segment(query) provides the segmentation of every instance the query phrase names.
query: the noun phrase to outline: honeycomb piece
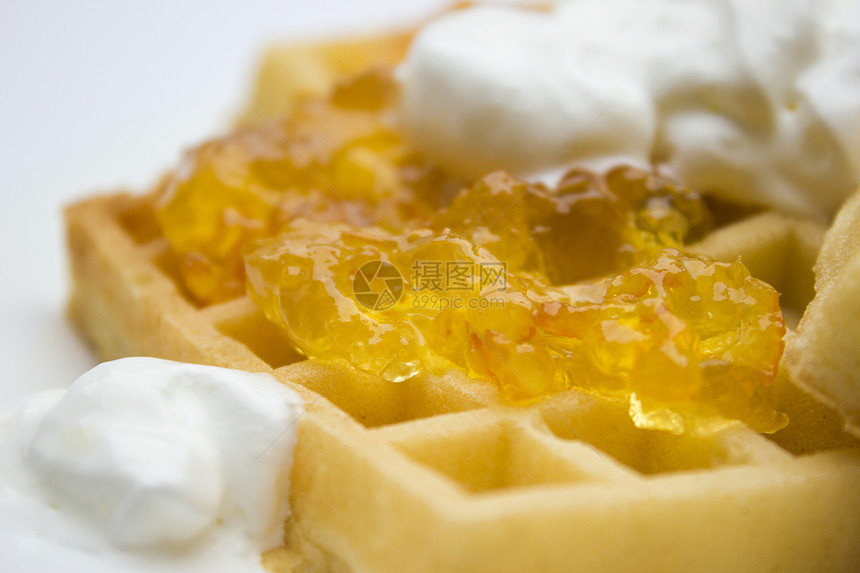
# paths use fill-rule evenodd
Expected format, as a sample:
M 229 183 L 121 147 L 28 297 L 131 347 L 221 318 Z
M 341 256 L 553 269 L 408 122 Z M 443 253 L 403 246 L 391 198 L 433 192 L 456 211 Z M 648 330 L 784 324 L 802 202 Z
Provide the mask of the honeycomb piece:
M 667 179 L 643 170 L 627 166 L 619 166 L 602 175 L 583 169 L 574 169 L 565 175 L 555 189 L 514 179 L 501 171 L 486 176 L 458 195 L 449 207 L 432 220 L 430 227 L 441 232 L 447 230 L 467 237 L 474 243 L 487 248 L 513 268 L 546 276 L 552 284 L 561 285 L 618 273 L 653 257 L 664 247 L 679 247 L 704 235 L 710 224 L 710 214 L 698 194 Z
M 243 249 L 252 241 L 276 234 L 284 225 L 299 217 L 323 221 L 342 221 L 357 225 L 379 225 L 401 230 L 405 221 L 428 219 L 437 205 L 438 190 L 452 183 L 405 145 L 400 135 L 385 123 L 396 95 L 393 81 L 385 71 L 373 71 L 339 84 L 328 96 L 303 100 L 288 119 L 245 128 L 206 143 L 189 152 L 167 182 L 158 200 L 157 217 L 165 237 L 183 258 L 182 276 L 191 295 L 203 305 L 241 296 L 244 289 Z
M 649 263 L 600 282 L 565 291 L 549 286 L 538 277 L 517 275 L 489 251 L 460 236 L 421 230 L 395 235 L 363 228 L 299 221 L 291 230 L 259 247 L 246 258 L 249 294 L 271 320 L 281 325 L 300 350 L 311 358 L 346 361 L 361 370 L 398 383 L 426 371 L 443 372 L 453 364 L 476 377 L 494 381 L 509 402 L 528 405 L 549 394 L 573 387 L 625 395 L 631 402 L 631 415 L 638 426 L 682 433 L 688 428 L 703 429 L 717 417 L 740 418 L 760 431 L 774 431 L 787 424 L 786 416 L 774 412 L 770 388 L 783 348 L 784 323 L 775 289 L 751 277 L 741 262 L 727 264 L 669 249 Z
M 787 417 L 774 411 L 773 382 L 783 350 L 784 319 L 779 307 L 779 293 L 767 284 L 752 277 L 741 262 L 721 263 L 703 256 L 686 255 L 668 248 L 653 261 L 593 285 L 567 290 L 571 300 L 545 303 L 537 309 L 537 324 L 546 336 L 570 338 L 556 343 L 575 360 L 567 370 L 578 374 L 582 360 L 577 354 L 587 354 L 591 373 L 598 380 L 616 380 L 630 393 L 631 413 L 637 426 L 668 430 L 678 433 L 691 424 L 704 428 L 709 422 L 709 410 L 715 410 L 724 417 L 742 420 L 758 431 L 773 432 L 787 425 Z

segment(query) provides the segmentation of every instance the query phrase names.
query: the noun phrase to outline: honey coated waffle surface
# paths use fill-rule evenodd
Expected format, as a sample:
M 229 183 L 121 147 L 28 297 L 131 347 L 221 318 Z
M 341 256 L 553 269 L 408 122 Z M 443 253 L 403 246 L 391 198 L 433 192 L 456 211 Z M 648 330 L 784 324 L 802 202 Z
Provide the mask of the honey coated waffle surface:
M 202 306 L 182 286 L 179 260 L 156 224 L 152 197 L 120 193 L 91 199 L 70 207 L 66 213 L 73 288 L 69 309 L 72 318 L 104 359 L 142 355 L 270 373 L 302 395 L 308 407 L 301 420 L 292 478 L 291 507 L 284 546 L 262 556 L 270 571 L 440 572 L 695 571 L 852 571 L 860 568 L 860 447 L 844 426 L 838 403 L 857 390 L 845 374 L 828 389 L 811 391 L 819 371 L 844 373 L 860 334 L 819 336 L 845 307 L 852 314 L 858 303 L 845 293 L 855 292 L 857 197 L 831 232 L 818 260 L 826 229 L 816 222 L 770 213 L 749 216 L 714 231 L 690 249 L 729 262 L 740 256 L 752 274 L 779 289 L 788 327 L 801 329 L 789 337 L 787 355 L 777 380 L 778 409 L 790 415 L 790 425 L 770 436 L 760 435 L 739 422 L 710 435 L 678 435 L 635 428 L 626 404 L 568 390 L 527 408 L 502 405 L 495 386 L 454 370 L 442 376 L 420 375 L 398 384 L 365 374 L 346 365 L 304 359 L 247 296 Z M 361 40 L 275 48 L 265 59 L 255 95 L 241 122 L 254 124 L 284 112 L 302 95 L 324 93 L 337 78 L 375 63 L 392 64 L 401 58 L 409 37 L 408 33 Z M 828 360 L 828 343 L 839 338 L 841 362 Z M 857 423 L 856 412 L 844 412 L 848 420 Z M 841 293 L 822 301 L 822 291 Z M 854 315 L 845 324 L 860 324 Z
M 68 238 L 74 287 L 69 309 L 74 320 L 104 358 L 143 355 L 271 373 L 303 395 L 309 409 L 301 421 L 291 495 L 293 515 L 288 524 L 285 547 L 265 554 L 264 562 L 271 571 L 417 571 L 723 570 L 854 570 L 860 562 L 860 491 L 860 448 L 842 429 L 841 417 L 780 374 L 780 409 L 791 416 L 791 425 L 771 436 L 761 436 L 739 423 L 704 438 L 635 429 L 624 405 L 568 390 L 530 408 L 501 406 L 494 386 L 455 372 L 394 383 L 360 373 L 346 365 L 302 359 L 246 297 L 202 307 L 192 303 L 178 280 L 176 261 L 155 223 L 149 196 L 117 195 L 94 198 L 67 209 Z M 813 293 L 812 265 L 825 232 L 814 223 L 763 213 L 718 230 L 694 248 L 729 261 L 740 254 L 753 273 L 780 289 L 788 315 L 799 316 Z

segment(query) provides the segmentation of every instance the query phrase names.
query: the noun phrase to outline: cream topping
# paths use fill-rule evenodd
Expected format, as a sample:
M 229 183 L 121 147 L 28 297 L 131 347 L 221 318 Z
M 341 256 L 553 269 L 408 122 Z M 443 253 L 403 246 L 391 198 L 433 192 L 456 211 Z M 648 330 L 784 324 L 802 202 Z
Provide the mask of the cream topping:
M 45 572 L 64 565 L 70 570 L 175 571 L 260 571 L 260 552 L 281 544 L 284 520 L 288 514 L 289 475 L 302 407 L 297 394 L 267 375 L 146 358 L 130 358 L 102 364 L 79 378 L 67 391 L 48 391 L 17 402 L 0 417 L 0 554 L 10 567 Z
M 618 162 L 655 166 L 700 190 L 740 201 L 755 201 L 787 211 L 829 216 L 859 182 L 860 157 L 860 4 L 846 0 L 811 1 L 791 0 L 569 0 L 546 12 L 499 7 L 477 7 L 451 13 L 431 23 L 419 33 L 399 71 L 403 94 L 400 117 L 413 143 L 430 157 L 457 174 L 473 179 L 496 169 L 505 169 L 518 177 L 551 181 L 574 164 L 601 168 Z

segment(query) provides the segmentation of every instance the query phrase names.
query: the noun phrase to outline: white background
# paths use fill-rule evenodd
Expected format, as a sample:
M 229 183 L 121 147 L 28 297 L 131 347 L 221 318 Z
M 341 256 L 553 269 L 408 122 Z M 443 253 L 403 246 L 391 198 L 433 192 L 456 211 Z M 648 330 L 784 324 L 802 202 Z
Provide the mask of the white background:
M 68 285 L 61 213 L 62 205 L 99 190 L 108 191 L 122 187 L 143 190 L 177 160 L 183 148 L 225 129 L 249 92 L 259 55 L 270 42 L 381 29 L 415 21 L 448 2 L 431 0 L 361 2 L 345 0 L 318 1 L 174 2 L 163 0 L 140 2 L 35 2 L 0 0 L 0 165 L 2 277 L 0 287 L 0 403 L 43 388 L 64 387 L 96 362 L 65 321 L 64 306 Z

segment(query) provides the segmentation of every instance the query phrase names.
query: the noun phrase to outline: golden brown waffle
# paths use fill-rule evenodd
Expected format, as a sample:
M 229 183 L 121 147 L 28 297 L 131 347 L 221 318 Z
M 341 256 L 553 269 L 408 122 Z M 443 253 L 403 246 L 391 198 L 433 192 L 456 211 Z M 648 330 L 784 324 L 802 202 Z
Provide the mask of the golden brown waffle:
M 607 402 L 573 391 L 553 396 L 538 406 L 517 409 L 498 405 L 494 386 L 457 373 L 396 384 L 359 373 L 344 364 L 324 364 L 298 356 L 246 297 L 202 308 L 192 303 L 177 280 L 176 263 L 154 220 L 149 197 L 119 194 L 87 200 L 67 209 L 68 236 L 74 289 L 70 304 L 71 317 L 104 358 L 144 355 L 272 373 L 301 394 L 309 406 L 301 422 L 294 468 L 286 546 L 267 553 L 263 560 L 271 571 L 451 572 L 606 571 L 638 570 L 761 571 L 857 570 L 860 564 L 860 447 L 842 428 L 841 417 L 780 374 L 780 408 L 791 416 L 791 425 L 772 436 L 761 436 L 739 423 L 709 437 L 677 436 L 634 428 L 623 404 Z M 723 228 L 695 248 L 728 261 L 741 254 L 752 272 L 780 289 L 788 314 L 798 317 L 814 293 L 812 267 L 825 231 L 814 223 L 764 213 Z
M 103 358 L 144 355 L 272 373 L 306 399 L 292 479 L 291 502 L 294 514 L 288 523 L 285 547 L 264 554 L 264 562 L 271 571 L 453 572 L 665 570 L 762 571 L 857 570 L 860 566 L 860 447 L 843 429 L 840 414 L 800 387 L 812 381 L 826 347 L 800 366 L 783 369 L 778 379 L 780 408 L 791 416 L 790 426 L 772 436 L 761 436 L 739 423 L 710 437 L 676 436 L 634 428 L 624 404 L 602 401 L 574 391 L 552 396 L 536 407 L 510 408 L 499 405 L 494 387 L 457 373 L 394 384 L 355 371 L 344 364 L 326 364 L 301 358 L 246 297 L 207 307 L 196 306 L 178 281 L 178 263 L 156 226 L 149 197 L 120 194 L 87 200 L 67 210 L 68 239 L 74 288 L 69 307 L 72 318 Z M 795 326 L 815 293 L 812 269 L 826 230 L 816 223 L 765 213 L 722 228 L 693 248 L 725 261 L 741 256 L 753 273 L 780 289 L 789 325 Z M 301 95 L 323 93 L 340 77 L 374 64 L 393 64 L 403 55 L 409 33 L 353 40 L 278 47 L 266 55 L 254 97 L 240 121 L 253 122 L 283 114 Z M 800 337 L 790 337 L 787 357 L 805 356 L 800 342 L 812 340 L 837 310 L 823 310 L 820 297 L 804 318 Z M 818 273 L 821 292 L 830 264 L 825 253 Z M 825 252 L 844 252 L 832 230 Z

